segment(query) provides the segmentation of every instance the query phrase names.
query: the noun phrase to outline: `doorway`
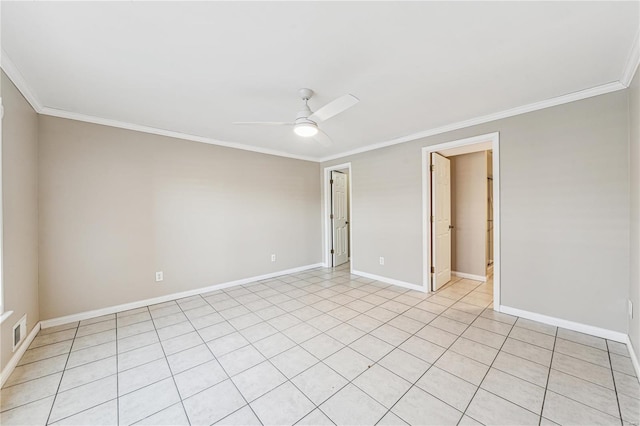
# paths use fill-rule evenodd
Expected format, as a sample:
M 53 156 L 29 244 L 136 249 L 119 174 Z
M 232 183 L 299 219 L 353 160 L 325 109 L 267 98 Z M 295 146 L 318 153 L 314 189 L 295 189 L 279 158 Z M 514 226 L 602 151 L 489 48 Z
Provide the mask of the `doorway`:
M 351 206 L 351 163 L 346 163 L 325 168 L 323 178 L 325 202 L 323 207 L 324 243 L 323 255 L 324 265 L 328 267 L 335 267 L 346 264 L 352 257 L 352 238 L 351 225 L 352 221 Z
M 443 182 L 440 175 L 432 181 L 432 174 L 431 170 L 432 158 L 446 158 L 436 153 L 445 153 L 450 157 L 475 152 L 492 151 L 491 161 L 485 157 L 485 169 L 488 173 L 485 179 L 491 187 L 491 191 L 486 193 L 491 195 L 490 207 L 487 203 L 483 206 L 487 215 L 487 220 L 492 219 L 484 225 L 487 239 L 490 225 L 492 239 L 483 244 L 484 277 L 489 273 L 488 264 L 490 260 L 494 279 L 494 309 L 499 310 L 500 302 L 500 252 L 499 248 L 500 238 L 499 149 L 499 133 L 492 133 L 422 148 L 423 206 L 423 282 L 426 289 L 433 291 L 443 284 L 446 277 L 452 270 L 449 262 L 447 273 L 447 256 L 450 263 L 451 251 L 447 252 L 447 237 L 450 245 L 451 232 L 455 225 L 451 223 L 451 212 L 441 206 L 435 215 L 431 208 L 435 196 L 446 201 L 446 195 L 439 194 L 447 184 Z M 492 246 L 485 249 L 484 244 Z M 489 175 L 492 180 L 486 179 Z M 484 180 L 481 185 L 486 185 Z
M 491 248 L 493 215 L 492 196 L 492 171 L 492 151 L 484 144 L 477 144 L 464 147 L 464 152 L 459 148 L 431 153 L 432 157 L 438 155 L 445 157 L 450 163 L 450 213 L 449 230 L 444 235 L 450 237 L 450 257 L 451 275 L 482 282 L 486 282 L 491 273 L 490 268 L 492 261 Z M 436 259 L 444 257 L 437 254 L 444 251 L 439 246 L 433 251 L 433 255 Z M 435 287 L 439 288 L 442 280 L 436 274 Z M 441 269 L 436 263 L 436 273 Z M 432 208 L 439 203 L 432 203 Z M 434 192 L 432 198 L 437 199 Z

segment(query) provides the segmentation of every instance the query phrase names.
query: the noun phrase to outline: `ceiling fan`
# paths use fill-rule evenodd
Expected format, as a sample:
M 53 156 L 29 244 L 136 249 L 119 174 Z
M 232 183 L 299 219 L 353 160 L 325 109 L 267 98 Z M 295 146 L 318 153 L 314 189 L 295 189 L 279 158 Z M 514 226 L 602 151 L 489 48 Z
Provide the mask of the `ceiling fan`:
M 358 103 L 359 99 L 353 95 L 349 94 L 340 97 L 332 101 L 314 112 L 309 108 L 308 103 L 314 92 L 310 89 L 304 88 L 299 90 L 299 94 L 304 103 L 303 107 L 298 113 L 294 122 L 235 122 L 232 124 L 243 125 L 259 125 L 282 126 L 292 126 L 295 133 L 300 136 L 305 137 L 311 137 L 326 147 L 332 143 L 328 135 L 318 127 L 318 123 L 325 121 L 334 116 L 344 111 Z

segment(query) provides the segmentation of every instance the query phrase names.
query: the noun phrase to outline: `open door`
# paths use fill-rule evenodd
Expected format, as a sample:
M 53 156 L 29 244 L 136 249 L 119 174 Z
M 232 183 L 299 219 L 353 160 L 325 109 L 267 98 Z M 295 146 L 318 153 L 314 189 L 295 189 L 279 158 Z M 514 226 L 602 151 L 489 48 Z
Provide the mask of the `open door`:
M 332 234 L 332 247 L 331 251 L 332 257 L 332 266 L 336 267 L 348 261 L 348 234 L 347 197 L 347 175 L 338 171 L 331 171 L 331 212 Z
M 432 247 L 431 271 L 432 275 L 432 290 L 435 291 L 442 286 L 451 280 L 451 230 L 453 227 L 451 224 L 451 196 L 450 173 L 450 160 L 443 156 L 435 152 L 431 154 L 431 201 L 432 239 L 431 243 Z

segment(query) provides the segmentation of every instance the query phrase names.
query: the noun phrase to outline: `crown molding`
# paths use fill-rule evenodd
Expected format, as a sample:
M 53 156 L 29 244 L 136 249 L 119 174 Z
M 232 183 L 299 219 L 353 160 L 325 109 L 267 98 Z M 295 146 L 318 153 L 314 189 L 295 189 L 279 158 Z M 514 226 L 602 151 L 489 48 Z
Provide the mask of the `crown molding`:
M 40 114 L 85 122 L 112 127 L 152 134 L 185 140 L 203 143 L 225 147 L 258 153 L 295 159 L 314 162 L 318 162 L 317 158 L 293 154 L 281 151 L 274 150 L 237 143 L 224 141 L 206 137 L 188 134 L 174 131 L 109 119 L 62 110 L 46 107 L 42 107 Z
M 638 67 L 640 60 L 640 29 L 636 34 L 632 45 L 630 49 L 622 76 L 620 81 L 625 87 L 629 87 Z
M 69 119 L 101 125 L 180 139 L 215 145 L 264 154 L 314 162 L 318 162 L 317 158 L 306 156 L 293 154 L 281 151 L 247 145 L 239 143 L 223 141 L 215 139 L 147 126 L 67 111 L 43 106 L 36 95 L 6 52 L 2 48 L 0 66 L 36 112 L 40 114 Z
M 43 108 L 41 103 L 17 68 L 4 49 L 2 49 L 0 55 L 0 67 L 14 84 L 37 113 L 41 113 Z
M 580 91 L 538 102 L 533 103 L 491 114 L 466 120 L 419 132 L 398 138 L 383 142 L 377 143 L 342 153 L 322 158 L 318 161 L 323 162 L 343 158 L 353 155 L 424 138 L 464 128 L 539 110 L 584 99 L 624 89 L 628 87 L 617 81 Z
M 31 105 L 37 113 L 57 117 L 164 136 L 270 155 L 320 163 L 420 139 L 464 128 L 572 102 L 616 91 L 626 89 L 630 83 L 640 60 L 640 50 L 639 37 L 636 37 L 627 61 L 622 81 L 617 81 L 553 98 L 482 116 L 411 134 L 390 140 L 376 143 L 363 147 L 324 157 L 313 157 L 293 154 L 286 152 L 194 135 L 121 121 L 61 110 L 43 106 L 13 62 L 3 49 L 0 66 Z

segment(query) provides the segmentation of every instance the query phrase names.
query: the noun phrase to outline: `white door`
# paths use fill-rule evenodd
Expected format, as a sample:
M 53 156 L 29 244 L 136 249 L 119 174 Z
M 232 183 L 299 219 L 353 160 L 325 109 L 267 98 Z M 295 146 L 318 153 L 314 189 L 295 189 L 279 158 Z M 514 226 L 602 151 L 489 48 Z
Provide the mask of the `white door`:
M 337 171 L 331 171 L 331 208 L 332 230 L 332 261 L 334 267 L 342 264 L 348 262 L 348 238 L 347 193 L 347 175 Z
M 450 160 L 443 156 L 436 153 L 431 153 L 431 190 L 432 198 L 431 202 L 432 220 L 432 288 L 433 292 L 451 280 L 451 199 L 450 176 Z

